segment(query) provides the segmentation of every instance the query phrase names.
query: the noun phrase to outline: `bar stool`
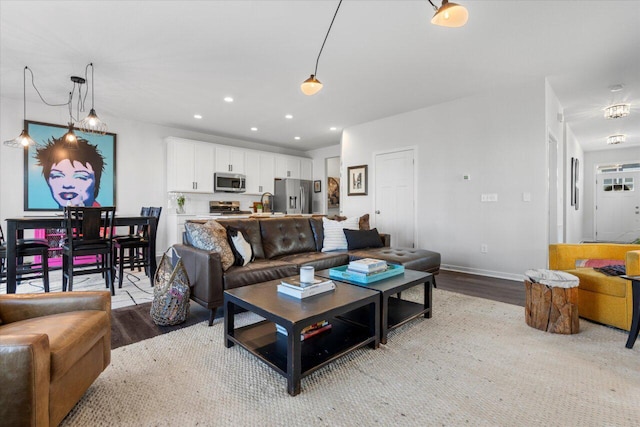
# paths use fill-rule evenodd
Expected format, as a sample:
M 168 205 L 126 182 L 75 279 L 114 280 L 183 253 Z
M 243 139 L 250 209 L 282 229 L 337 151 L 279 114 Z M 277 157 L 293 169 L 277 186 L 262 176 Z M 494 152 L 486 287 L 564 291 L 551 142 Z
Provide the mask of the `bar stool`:
M 17 273 L 17 284 L 26 279 L 42 278 L 45 292 L 50 292 L 49 280 L 48 255 L 49 248 L 48 241 L 43 239 L 18 239 L 16 243 L 16 251 Z M 6 282 L 5 262 L 10 262 L 7 259 L 7 248 L 2 228 L 0 225 L 0 283 Z M 28 256 L 40 256 L 40 263 L 23 264 L 23 258 Z
M 114 269 L 118 277 L 118 287 L 122 288 L 124 269 L 124 265 L 128 262 L 132 271 L 135 266 L 139 267 L 144 266 L 146 275 L 150 276 L 149 268 L 150 264 L 150 256 L 155 256 L 155 254 L 150 254 L 150 244 L 147 226 L 140 226 L 137 234 L 113 238 L 113 251 Z M 141 214 L 141 216 L 151 216 L 156 218 L 156 222 L 158 222 L 163 207 L 149 207 L 142 210 L 149 209 L 145 214 Z

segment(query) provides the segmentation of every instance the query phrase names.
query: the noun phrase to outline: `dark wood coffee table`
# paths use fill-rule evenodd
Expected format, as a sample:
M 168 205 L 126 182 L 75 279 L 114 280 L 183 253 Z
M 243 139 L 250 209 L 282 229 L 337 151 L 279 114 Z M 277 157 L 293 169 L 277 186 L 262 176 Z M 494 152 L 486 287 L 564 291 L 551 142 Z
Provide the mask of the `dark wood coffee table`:
M 225 345 L 227 349 L 237 343 L 287 379 L 287 390 L 290 395 L 297 395 L 300 391 L 301 379 L 338 358 L 354 350 L 367 345 L 375 349 L 379 347 L 380 308 L 378 292 L 337 282 L 335 290 L 300 300 L 277 292 L 277 286 L 281 280 L 276 280 L 225 291 L 224 300 Z M 265 320 L 239 328 L 234 328 L 234 314 L 237 306 L 262 316 Z M 331 329 L 303 341 L 300 338 L 302 329 L 321 320 L 327 320 L 333 325 Z M 365 322 L 355 322 L 342 317 L 348 313 L 359 309 L 364 311 Z M 287 329 L 287 335 L 276 332 L 275 323 Z
M 380 304 L 381 314 L 380 342 L 386 345 L 388 331 L 404 324 L 422 315 L 426 318 L 432 318 L 432 299 L 433 277 L 431 273 L 405 269 L 403 274 L 368 284 L 364 284 L 344 279 L 331 279 L 336 283 L 342 282 L 376 291 L 380 294 L 381 300 Z M 422 304 L 401 299 L 401 292 L 420 284 L 424 285 L 424 300 Z M 318 277 L 330 278 L 330 273 L 328 269 L 315 272 Z M 354 311 L 353 315 L 361 314 Z

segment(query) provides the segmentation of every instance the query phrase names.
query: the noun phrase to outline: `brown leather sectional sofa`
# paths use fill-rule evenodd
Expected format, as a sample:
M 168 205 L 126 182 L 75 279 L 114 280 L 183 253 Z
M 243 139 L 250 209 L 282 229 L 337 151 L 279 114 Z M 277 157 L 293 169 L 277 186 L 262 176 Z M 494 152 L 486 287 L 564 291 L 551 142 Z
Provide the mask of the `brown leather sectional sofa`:
M 389 248 L 389 237 L 383 235 L 384 247 L 347 251 L 321 252 L 324 237 L 322 217 L 278 217 L 273 218 L 219 219 L 220 224 L 237 228 L 247 237 L 255 255 L 255 260 L 245 266 L 233 266 L 224 272 L 218 253 L 198 249 L 186 243 L 173 246 L 181 256 L 191 283 L 191 298 L 211 311 L 209 325 L 213 323 L 216 309 L 223 305 L 223 291 L 298 274 L 300 266 L 309 265 L 319 270 L 345 265 L 351 260 L 370 257 L 385 260 L 390 263 L 401 264 L 406 268 L 438 274 L 440 266 L 440 253 L 419 249 Z

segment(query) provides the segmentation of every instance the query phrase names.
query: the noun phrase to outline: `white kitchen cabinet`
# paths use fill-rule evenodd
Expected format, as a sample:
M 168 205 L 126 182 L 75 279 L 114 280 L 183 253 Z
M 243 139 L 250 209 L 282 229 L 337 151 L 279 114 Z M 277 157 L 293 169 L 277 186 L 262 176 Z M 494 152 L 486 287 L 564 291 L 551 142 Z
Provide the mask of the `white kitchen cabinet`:
M 266 192 L 274 192 L 274 182 L 275 174 L 274 169 L 275 163 L 275 159 L 274 155 L 265 152 L 255 151 L 247 151 L 245 154 L 246 170 L 246 194 L 253 194 L 260 195 Z
M 245 173 L 245 154 L 244 150 L 235 149 L 224 146 L 216 146 L 215 155 L 216 162 L 215 171 L 220 172 L 236 173 L 240 174 Z
M 275 165 L 275 177 L 284 179 L 285 178 L 300 178 L 300 158 L 292 156 L 280 155 L 276 156 Z
M 215 146 L 211 144 L 177 138 L 167 138 L 167 190 L 170 192 L 180 192 L 213 193 L 213 182 L 215 151 Z
M 300 178 L 304 180 L 312 180 L 313 178 L 313 163 L 312 159 L 304 158 L 300 158 Z

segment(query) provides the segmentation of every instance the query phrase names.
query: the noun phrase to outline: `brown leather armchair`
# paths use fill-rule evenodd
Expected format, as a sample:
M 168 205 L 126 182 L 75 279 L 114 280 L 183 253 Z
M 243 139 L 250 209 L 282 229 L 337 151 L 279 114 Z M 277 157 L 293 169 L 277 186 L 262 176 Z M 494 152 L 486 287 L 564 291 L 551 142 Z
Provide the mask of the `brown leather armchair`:
M 79 400 L 91 384 L 110 363 L 111 341 L 111 302 L 109 291 L 81 292 L 43 294 L 18 294 L 0 295 L 0 424 L 15 426 L 57 426 Z

